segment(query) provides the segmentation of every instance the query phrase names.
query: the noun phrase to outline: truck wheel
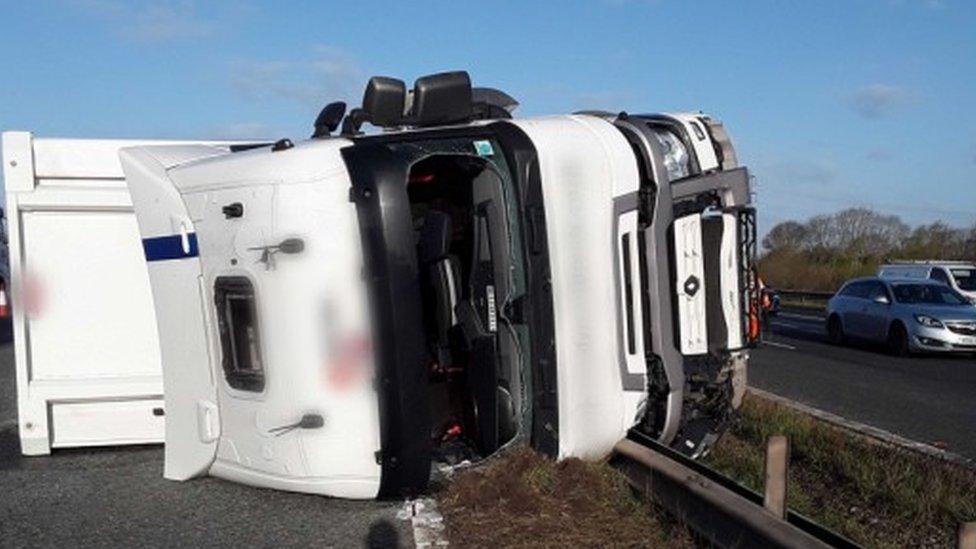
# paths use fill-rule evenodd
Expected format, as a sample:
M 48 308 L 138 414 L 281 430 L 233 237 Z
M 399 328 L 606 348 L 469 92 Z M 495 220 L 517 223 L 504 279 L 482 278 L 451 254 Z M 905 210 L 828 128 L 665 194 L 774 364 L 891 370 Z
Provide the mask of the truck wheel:
M 845 336 L 840 318 L 833 314 L 829 319 L 827 325 L 827 332 L 829 341 L 836 345 L 843 345 L 846 341 L 846 336 Z
M 899 323 L 894 323 L 889 330 L 888 339 L 888 348 L 890 353 L 895 356 L 902 357 L 907 357 L 910 353 L 910 349 L 907 332 L 903 325 Z

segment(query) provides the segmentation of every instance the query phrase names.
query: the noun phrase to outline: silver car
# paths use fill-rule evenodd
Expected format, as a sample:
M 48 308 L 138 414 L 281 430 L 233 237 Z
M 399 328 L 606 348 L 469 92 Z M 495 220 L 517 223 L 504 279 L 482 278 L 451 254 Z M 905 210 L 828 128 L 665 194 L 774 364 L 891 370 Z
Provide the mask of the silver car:
M 914 279 L 884 279 L 869 277 L 850 280 L 829 301 L 827 307 L 827 335 L 833 343 L 842 344 L 849 338 L 874 341 L 886 343 L 892 355 L 904 356 L 914 352 L 976 352 L 976 308 L 959 292 L 938 282 Z

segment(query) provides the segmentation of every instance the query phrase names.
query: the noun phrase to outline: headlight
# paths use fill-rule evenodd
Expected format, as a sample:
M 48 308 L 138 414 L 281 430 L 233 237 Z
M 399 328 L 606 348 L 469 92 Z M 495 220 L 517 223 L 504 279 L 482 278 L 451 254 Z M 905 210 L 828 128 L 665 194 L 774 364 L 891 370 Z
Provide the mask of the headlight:
M 918 323 L 924 326 L 934 328 L 943 328 L 944 326 L 941 321 L 930 316 L 920 314 L 915 316 L 915 318 Z
M 686 177 L 690 174 L 689 159 L 689 155 L 682 141 L 673 133 L 665 129 L 654 128 L 654 133 L 662 147 L 664 154 L 664 163 L 668 172 L 669 180 L 673 182 L 679 179 Z

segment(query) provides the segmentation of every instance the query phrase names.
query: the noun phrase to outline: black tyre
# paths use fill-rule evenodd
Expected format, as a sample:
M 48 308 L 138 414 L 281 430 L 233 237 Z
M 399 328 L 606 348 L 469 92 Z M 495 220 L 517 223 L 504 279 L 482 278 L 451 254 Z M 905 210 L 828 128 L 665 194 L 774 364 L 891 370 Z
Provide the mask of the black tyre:
M 894 323 L 889 330 L 888 339 L 888 349 L 891 354 L 895 356 L 902 357 L 908 356 L 911 351 L 909 344 L 908 335 L 906 330 L 903 325 L 899 323 Z
M 828 320 L 827 327 L 827 332 L 830 342 L 836 345 L 842 345 L 846 342 L 846 338 L 840 318 L 833 314 Z

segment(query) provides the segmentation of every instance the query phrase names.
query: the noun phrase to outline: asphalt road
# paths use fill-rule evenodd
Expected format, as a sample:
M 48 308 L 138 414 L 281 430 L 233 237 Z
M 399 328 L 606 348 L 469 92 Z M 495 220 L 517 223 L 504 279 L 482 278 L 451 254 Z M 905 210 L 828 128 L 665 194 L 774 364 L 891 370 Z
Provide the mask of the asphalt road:
M 0 346 L 0 547 L 172 547 L 177 546 L 200 547 L 385 547 L 414 545 L 408 524 L 395 518 L 400 502 L 350 501 L 253 488 L 212 478 L 179 483 L 162 479 L 163 452 L 161 446 L 56 451 L 50 456 L 28 458 L 21 456 L 16 428 L 16 401 L 13 350 L 10 344 Z
M 827 343 L 823 319 L 817 311 L 785 311 L 771 320 L 766 344 L 753 353 L 748 375 L 750 385 L 856 421 L 889 431 L 920 442 L 946 444 L 945 449 L 976 460 L 976 360 L 971 356 L 920 356 L 898 358 L 887 355 L 882 348 L 868 345 L 838 347 Z

